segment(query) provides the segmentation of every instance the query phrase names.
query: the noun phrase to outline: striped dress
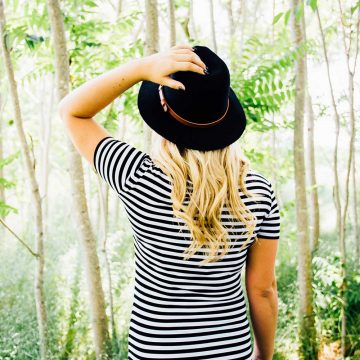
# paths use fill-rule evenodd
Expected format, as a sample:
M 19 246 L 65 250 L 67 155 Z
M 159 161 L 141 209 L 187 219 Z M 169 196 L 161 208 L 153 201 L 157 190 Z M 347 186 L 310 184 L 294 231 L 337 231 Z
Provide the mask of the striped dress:
M 241 273 L 246 261 L 248 247 L 254 242 L 256 236 L 271 240 L 278 240 L 280 233 L 280 219 L 278 205 L 270 182 L 264 176 L 250 169 L 246 177 L 248 191 L 261 194 L 262 201 L 255 203 L 239 192 L 246 205 L 256 214 L 257 222 L 254 236 L 242 251 L 238 251 L 246 236 L 239 234 L 244 229 L 239 221 L 229 234 L 230 245 L 234 245 L 227 255 L 218 262 L 199 265 L 204 256 L 202 250 L 188 260 L 183 260 L 183 252 L 190 244 L 190 233 L 183 220 L 174 217 L 171 204 L 171 181 L 165 174 L 152 160 L 148 154 L 123 141 L 110 137 L 105 137 L 96 146 L 93 160 L 95 170 L 110 186 L 122 201 L 133 231 L 135 254 L 135 289 L 129 326 L 128 345 L 128 359 L 135 360 L 155 359 L 240 360 L 251 359 L 252 355 L 251 335 L 243 289 L 241 283 Z M 228 224 L 229 213 L 223 210 L 222 221 Z

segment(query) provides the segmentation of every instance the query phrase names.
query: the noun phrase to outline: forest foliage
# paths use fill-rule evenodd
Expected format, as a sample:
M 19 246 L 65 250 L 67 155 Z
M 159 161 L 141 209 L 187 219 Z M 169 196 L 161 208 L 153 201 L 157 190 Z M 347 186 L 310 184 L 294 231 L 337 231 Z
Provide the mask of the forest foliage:
M 357 71 L 356 59 L 359 46 L 359 23 L 360 1 L 341 1 L 343 16 L 339 12 L 338 3 L 312 0 L 300 1 L 296 8 L 284 1 L 214 0 L 215 12 L 216 45 L 211 38 L 209 28 L 211 19 L 202 15 L 203 8 L 208 9 L 208 1 L 175 0 L 177 42 L 215 46 L 227 61 L 231 72 L 231 85 L 243 105 L 248 121 L 245 137 L 241 145 L 252 166 L 272 179 L 280 205 L 282 224 L 276 268 L 279 299 L 279 313 L 274 359 L 301 359 L 299 305 L 303 295 L 299 288 L 299 274 L 305 271 L 298 256 L 301 245 L 298 241 L 299 228 L 296 223 L 297 202 L 295 195 L 296 172 L 294 168 L 293 142 L 296 122 L 294 110 L 298 94 L 295 80 L 298 61 L 306 56 L 308 77 L 306 93 L 311 95 L 314 117 L 316 185 L 309 180 L 311 164 L 308 156 L 311 140 L 307 137 L 311 111 L 306 106 L 304 129 L 307 185 L 303 192 L 308 201 L 308 216 L 312 230 L 313 209 L 310 200 L 315 188 L 318 194 L 320 226 L 319 246 L 311 248 L 311 291 L 319 359 L 360 359 L 360 302 L 358 197 L 359 179 L 357 171 L 359 155 L 359 137 L 356 133 L 353 149 L 349 147 L 352 131 L 349 106 L 350 100 L 343 36 L 347 39 L 349 46 L 348 56 Z M 91 329 L 91 317 L 83 256 L 70 204 L 72 195 L 69 177 L 69 159 L 65 144 L 67 136 L 58 118 L 55 74 L 56 62 L 47 1 L 4 0 L 6 19 L 4 30 L 4 44 L 10 55 L 16 77 L 25 134 L 39 185 L 44 216 L 45 274 L 44 283 L 47 317 L 47 358 L 52 359 L 94 359 L 96 355 Z M 0 57 L 0 233 L 0 359 L 39 359 L 40 343 L 34 293 L 34 279 L 37 259 L 23 244 L 33 249 L 35 243 L 34 206 L 20 145 L 4 59 Z M 88 80 L 133 58 L 146 56 L 146 1 L 122 1 L 64 0 L 60 3 L 67 43 L 71 91 Z M 96 238 L 107 311 L 110 317 L 109 293 L 114 299 L 115 330 L 109 324 L 110 342 L 107 350 L 110 358 L 127 359 L 127 326 L 130 314 L 134 273 L 132 235 L 125 213 L 114 193 L 105 191 L 88 164 L 83 163 L 85 188 L 92 229 Z M 144 125 L 137 108 L 137 96 L 140 83 L 135 84 L 95 118 L 111 133 L 143 150 Z M 336 130 L 324 54 L 324 42 L 327 47 L 331 78 L 340 119 L 339 151 L 340 197 L 343 201 L 348 197 L 349 205 L 344 226 L 346 249 L 342 249 L 336 219 L 333 156 Z M 168 1 L 157 0 L 161 50 L 169 46 Z M 106 280 L 106 260 L 103 248 L 103 214 L 100 208 L 100 192 L 105 193 L 108 200 L 106 247 L 111 269 L 112 289 Z M 297 22 L 305 21 L 306 38 L 299 47 L 293 46 L 292 15 Z M 353 109 L 356 116 L 355 128 L 359 128 L 359 76 L 355 71 Z M 353 154 L 350 188 L 344 187 L 349 151 Z M 230 4 L 232 10 L 234 33 L 230 30 L 231 14 L 223 9 Z M 346 293 L 342 292 L 344 273 L 340 270 L 346 266 Z M 346 320 L 346 345 L 342 334 L 344 316 Z M 318 17 L 322 20 L 323 34 L 319 26 Z

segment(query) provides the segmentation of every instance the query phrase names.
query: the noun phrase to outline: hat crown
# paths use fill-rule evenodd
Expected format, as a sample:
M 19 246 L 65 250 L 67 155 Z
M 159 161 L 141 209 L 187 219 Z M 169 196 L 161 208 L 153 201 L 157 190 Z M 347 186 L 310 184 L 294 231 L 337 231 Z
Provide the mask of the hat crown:
M 195 51 L 208 67 L 209 74 L 205 75 L 191 71 L 179 71 L 169 76 L 183 83 L 187 87 L 185 91 L 179 90 L 143 79 L 139 92 L 137 101 L 140 114 L 145 123 L 161 136 L 183 148 L 193 149 L 205 151 L 219 149 L 234 143 L 244 132 L 246 125 L 246 116 L 239 100 L 230 85 L 230 76 L 229 71 L 224 61 L 206 46 L 195 46 Z
M 179 71 L 170 75 L 175 80 L 179 81 L 185 85 L 186 91 L 179 90 L 164 86 L 163 91 L 167 102 L 174 111 L 182 117 L 190 121 L 200 123 L 205 123 L 213 121 L 222 116 L 226 112 L 229 94 L 230 84 L 230 75 L 229 70 L 225 62 L 216 54 L 206 46 L 194 46 L 195 52 L 207 66 L 209 74 L 200 74 L 193 71 Z

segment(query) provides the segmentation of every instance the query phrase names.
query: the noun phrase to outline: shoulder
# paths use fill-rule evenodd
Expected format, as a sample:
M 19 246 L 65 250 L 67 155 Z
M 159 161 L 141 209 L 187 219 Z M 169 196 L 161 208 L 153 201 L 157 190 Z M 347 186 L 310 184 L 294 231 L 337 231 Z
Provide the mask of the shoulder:
M 272 189 L 272 185 L 270 179 L 264 175 L 260 172 L 252 168 L 249 168 L 245 180 L 247 185 L 252 186 L 260 187 L 269 191 L 273 190 Z
M 250 168 L 247 174 L 245 182 L 247 190 L 255 196 L 257 202 L 261 203 L 270 209 L 271 206 L 275 200 L 275 194 L 270 178 L 265 175 L 261 172 L 254 169 Z

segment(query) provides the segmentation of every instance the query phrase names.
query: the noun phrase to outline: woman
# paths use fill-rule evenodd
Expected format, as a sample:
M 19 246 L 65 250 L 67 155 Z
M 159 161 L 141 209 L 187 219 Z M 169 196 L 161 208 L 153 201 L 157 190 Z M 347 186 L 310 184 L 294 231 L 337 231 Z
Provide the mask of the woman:
M 117 194 L 125 206 L 134 234 L 136 276 L 134 297 L 129 330 L 128 359 L 272 359 L 277 317 L 277 293 L 274 267 L 278 243 L 280 227 L 279 208 L 270 182 L 259 173 L 250 169 L 236 142 L 245 130 L 246 120 L 240 103 L 230 86 L 230 76 L 226 63 L 206 46 L 175 45 L 170 50 L 130 61 L 80 86 L 61 101 L 59 111 L 75 147 Z M 93 116 L 138 81 L 142 81 L 138 97 L 138 107 L 143 120 L 152 128 L 155 139 L 150 155 L 121 140 L 116 139 L 93 120 Z M 246 262 L 246 287 L 255 342 L 253 348 L 244 294 L 241 284 L 241 271 Z

